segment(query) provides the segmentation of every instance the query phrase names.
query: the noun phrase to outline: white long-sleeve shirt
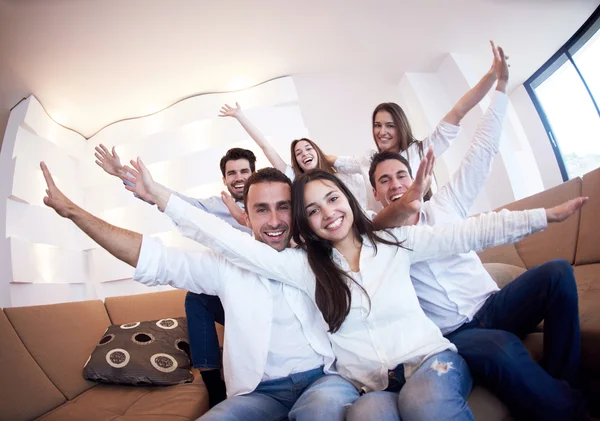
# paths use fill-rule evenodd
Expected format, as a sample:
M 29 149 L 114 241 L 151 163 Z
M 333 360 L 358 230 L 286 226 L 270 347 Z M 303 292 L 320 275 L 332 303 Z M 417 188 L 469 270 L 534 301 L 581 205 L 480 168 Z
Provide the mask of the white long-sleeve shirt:
M 335 174 L 349 189 L 357 199 L 361 207 L 366 210 L 368 203 L 367 186 L 361 173 L 346 173 L 340 171 Z M 293 168 L 288 165 L 285 170 L 285 175 L 293 182 L 295 178 L 295 174 Z
M 365 237 L 359 259 L 360 275 L 354 277 L 369 294 L 372 306 L 369 310 L 359 289 L 351 283 L 352 299 L 350 312 L 339 330 L 329 336 L 337 361 L 338 372 L 357 386 L 367 391 L 385 389 L 388 385 L 388 370 L 404 363 L 407 376 L 429 356 L 447 349 L 455 350 L 454 346 L 442 336 L 440 331 L 421 309 L 409 275 L 410 264 L 421 261 L 517 241 L 527 235 L 546 227 L 546 215 L 543 209 L 529 211 L 490 213 L 445 227 L 416 226 L 396 228 L 390 231 L 406 248 L 377 243 L 377 252 Z M 165 212 L 177 225 L 182 234 L 216 251 L 236 265 L 269 278 L 279 280 L 303 291 L 314 300 L 316 280 L 304 251 L 297 249 L 289 249 L 279 252 L 237 231 L 208 213 L 190 206 L 175 196 L 171 196 Z M 349 270 L 349 266 L 340 253 L 334 250 L 333 259 L 342 269 Z M 383 237 L 392 238 L 391 234 L 380 232 Z
M 440 156 L 449 148 L 452 141 L 456 139 L 460 131 L 460 127 L 441 120 L 432 133 L 421 142 L 411 144 L 406 151 L 402 151 L 401 155 L 408 160 L 414 177 L 420 164 L 422 158 L 419 148 L 420 144 L 424 153 L 432 146 L 436 157 Z M 366 189 L 365 192 L 367 204 L 366 209 L 377 211 L 382 208 L 381 204 L 374 199 L 368 175 L 372 157 L 377 153 L 377 149 L 369 149 L 364 155 L 359 157 L 349 156 L 339 156 L 334 165 L 339 174 L 352 175 L 361 175 L 363 179 L 363 185 Z
M 134 279 L 146 285 L 166 284 L 193 292 L 219 296 L 224 309 L 227 326 L 224 333 L 223 360 L 224 375 L 228 396 L 251 393 L 262 380 L 288 376 L 292 373 L 306 371 L 323 365 L 326 373 L 335 373 L 333 352 L 324 328 L 325 323 L 313 300 L 305 293 L 294 287 L 271 280 L 254 272 L 238 267 L 212 251 L 187 252 L 165 247 L 158 239 L 144 236 Z M 232 227 L 220 218 L 210 215 L 221 225 L 254 243 L 260 244 L 250 236 Z M 192 207 L 177 196 L 171 195 L 179 201 L 179 206 Z
M 485 269 L 476 253 L 471 251 L 438 259 L 434 259 L 417 263 L 412 266 L 410 271 L 414 286 L 425 314 L 434 321 L 444 334 L 450 333 L 465 323 L 470 321 L 492 293 L 498 291 L 498 287 Z M 470 146 L 459 168 L 450 181 L 436 192 L 429 201 L 424 203 L 419 218 L 418 225 L 433 225 L 453 223 L 467 218 L 469 210 L 483 187 L 490 173 L 493 159 L 499 149 L 502 126 L 508 104 L 508 96 L 496 90 L 490 104 L 477 128 Z

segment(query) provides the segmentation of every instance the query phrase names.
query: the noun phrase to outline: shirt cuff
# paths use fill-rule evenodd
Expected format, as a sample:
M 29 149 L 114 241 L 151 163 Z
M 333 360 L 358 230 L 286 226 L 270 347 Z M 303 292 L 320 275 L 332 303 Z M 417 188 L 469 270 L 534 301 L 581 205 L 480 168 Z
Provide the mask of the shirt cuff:
M 171 194 L 168 202 L 165 208 L 164 213 L 175 222 L 177 223 L 185 214 L 188 206 L 192 206 L 186 202 L 175 194 Z
M 543 230 L 548 226 L 546 211 L 543 207 L 538 209 L 534 209 L 529 211 L 530 223 L 532 233 Z
M 160 240 L 143 234 L 142 243 L 138 260 L 135 270 L 133 278 L 135 281 L 143 283 L 151 282 L 155 281 L 157 268 L 157 257 L 159 253 L 160 244 Z
M 495 109 L 506 109 L 508 105 L 509 99 L 507 94 L 503 92 L 495 90 L 493 91 L 491 102 L 489 107 Z
M 460 132 L 461 126 L 452 124 L 444 120 L 441 120 L 438 125 L 438 128 L 446 134 L 457 134 Z

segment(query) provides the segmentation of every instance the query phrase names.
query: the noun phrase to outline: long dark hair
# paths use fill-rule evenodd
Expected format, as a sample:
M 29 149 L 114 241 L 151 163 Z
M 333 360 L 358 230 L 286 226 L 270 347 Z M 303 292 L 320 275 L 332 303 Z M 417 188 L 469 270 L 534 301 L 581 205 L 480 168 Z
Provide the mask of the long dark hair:
M 334 333 L 339 330 L 350 310 L 351 304 L 351 291 L 348 282 L 353 282 L 366 294 L 370 304 L 370 298 L 364 288 L 353 279 L 349 274 L 338 267 L 333 260 L 333 246 L 331 242 L 320 238 L 312 230 L 309 225 L 305 207 L 304 192 L 307 184 L 316 180 L 328 181 L 333 184 L 346 196 L 354 218 L 352 229 L 358 238 L 365 234 L 377 253 L 377 243 L 381 243 L 403 247 L 390 232 L 395 241 L 387 240 L 376 233 L 372 221 L 366 216 L 357 200 L 348 188 L 335 176 L 323 170 L 314 169 L 296 178 L 292 185 L 293 223 L 293 235 L 294 241 L 306 250 L 310 266 L 316 277 L 316 288 L 315 295 L 316 303 L 329 327 L 329 332 Z
M 337 171 L 334 168 L 327 160 L 325 154 L 321 149 L 315 142 L 310 139 L 306 138 L 301 138 L 295 140 L 291 142 L 290 148 L 292 168 L 296 176 L 298 176 L 304 173 L 304 170 L 299 166 L 295 152 L 295 147 L 299 142 L 304 141 L 310 144 L 316 152 L 318 161 L 316 169 L 320 169 L 328 172 L 333 174 Z
M 397 131 L 398 143 L 398 153 L 405 151 L 409 160 L 408 149 L 413 143 L 417 143 L 420 159 L 424 155 L 422 142 L 418 140 L 414 137 L 410 123 L 403 109 L 398 104 L 391 102 L 379 104 L 374 110 L 372 116 L 372 130 L 374 128 L 376 116 L 380 111 L 388 112 L 391 116 Z M 382 152 L 377 143 L 377 141 L 374 136 L 374 130 L 373 131 L 373 135 L 376 146 L 379 152 Z

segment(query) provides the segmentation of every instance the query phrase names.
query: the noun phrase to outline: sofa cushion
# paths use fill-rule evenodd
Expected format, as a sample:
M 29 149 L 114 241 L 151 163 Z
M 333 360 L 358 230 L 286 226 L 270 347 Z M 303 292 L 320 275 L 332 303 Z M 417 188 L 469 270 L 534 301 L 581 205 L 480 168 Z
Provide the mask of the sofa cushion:
M 82 374 L 83 367 L 94 348 L 98 339 L 110 324 L 109 319 L 101 300 L 38 306 L 9 308 L 4 309 L 7 317 L 29 352 L 53 383 L 68 399 L 72 399 L 89 388 L 96 387 L 96 383 L 85 380 Z
M 498 286 L 500 288 L 502 288 L 509 283 L 526 271 L 526 269 L 521 267 L 516 266 L 502 263 L 484 263 L 484 267 Z
M 600 366 L 597 361 L 600 347 L 600 264 L 593 264 L 589 265 L 575 266 L 574 271 L 578 287 L 580 320 L 582 347 L 582 371 L 585 375 L 600 376 Z
M 105 300 L 106 309 L 113 325 L 118 325 L 135 322 L 143 320 L 154 320 L 166 318 L 172 318 L 185 317 L 185 311 L 184 304 L 186 291 L 180 290 L 168 291 L 126 296 L 108 297 Z
M 581 210 L 580 227 L 577 248 L 577 254 L 575 260 L 575 264 L 579 265 L 595 263 L 600 263 L 600 231 L 598 221 L 598 216 L 600 213 L 600 168 L 583 175 L 582 196 L 586 196 L 590 199 Z
M 168 318 L 159 320 L 130 323 L 110 326 L 102 336 L 84 368 L 83 374 L 86 379 L 103 383 L 141 385 L 173 385 L 191 381 L 193 377 L 190 371 L 189 346 L 186 318 Z
M 480 260 L 484 263 L 501 263 L 519 267 L 526 268 L 526 265 L 518 254 L 515 244 L 506 244 L 508 245 L 503 245 L 486 249 L 478 253 Z
M 517 251 L 527 268 L 531 268 L 550 260 L 561 258 L 573 265 L 575 257 L 576 246 L 578 235 L 580 214 L 579 211 L 564 222 L 551 224 L 544 231 L 536 233 L 524 239 L 515 245 Z M 549 208 L 581 195 L 582 181 L 579 177 L 548 190 L 512 203 L 504 207 L 510 210 L 519 210 L 539 208 Z
M 185 317 L 185 297 L 187 292 L 183 290 L 176 290 L 172 291 L 168 291 L 128 296 L 112 297 L 107 297 L 105 301 L 105 306 L 113 324 L 120 324 L 133 322 L 141 320 L 147 320 L 163 318 L 170 318 Z M 219 342 L 222 347 L 224 336 L 224 329 L 222 325 L 215 323 Z
M 55 387 L 26 349 L 6 317 L 4 312 L 0 310 L 0 335 L 1 339 L 0 354 L 0 420 L 21 421 L 27 421 L 37 417 L 63 404 L 66 400 L 62 393 Z
M 199 382 L 165 387 L 143 387 L 108 385 L 100 385 L 82 394 L 73 400 L 40 418 L 39 421 L 77 421 L 81 420 L 92 421 L 189 421 L 196 420 L 208 410 L 208 394 L 203 383 Z

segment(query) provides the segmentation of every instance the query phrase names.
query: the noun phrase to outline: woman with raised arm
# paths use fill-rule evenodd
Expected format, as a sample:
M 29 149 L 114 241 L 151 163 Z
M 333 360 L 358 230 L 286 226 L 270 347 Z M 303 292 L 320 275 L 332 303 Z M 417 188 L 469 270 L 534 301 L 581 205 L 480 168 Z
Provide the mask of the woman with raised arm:
M 224 117 L 232 117 L 236 119 L 248 134 L 257 144 L 262 149 L 272 166 L 287 175 L 292 181 L 298 176 L 310 170 L 319 169 L 326 171 L 339 177 L 350 189 L 355 194 L 362 208 L 366 208 L 367 200 L 367 194 L 365 180 L 360 174 L 343 173 L 339 173 L 330 162 L 335 159 L 326 155 L 315 142 L 307 138 L 301 138 L 292 141 L 290 145 L 291 165 L 286 164 L 279 154 L 266 138 L 263 133 L 252 124 L 243 112 L 239 104 L 236 101 L 236 106 L 232 107 L 226 104 L 221 108 L 219 116 Z
M 417 140 L 412 132 L 411 126 L 404 111 L 398 104 L 391 102 L 381 103 L 373 111 L 371 120 L 373 137 L 376 148 L 368 150 L 362 157 L 344 156 L 329 156 L 330 162 L 339 173 L 350 174 L 362 174 L 366 176 L 372 156 L 377 152 L 388 151 L 402 154 L 409 162 L 412 168 L 417 168 L 425 152 L 429 147 L 433 147 L 435 156 L 438 157 L 449 148 L 452 141 L 457 137 L 460 130 L 459 124 L 467 113 L 484 98 L 496 81 L 500 85 L 505 86 L 508 82 L 508 65 L 506 61 L 509 57 L 504 54 L 503 49 L 490 41 L 493 55 L 493 61 L 490 69 L 473 88 L 466 93 L 442 119 L 432 133 L 423 140 Z M 367 193 L 369 204 L 368 208 L 376 210 L 381 208 L 372 196 L 370 189 Z
M 336 356 L 338 372 L 364 392 L 388 393 L 394 403 L 376 414 L 370 413 L 367 419 L 388 420 L 474 420 L 466 399 L 473 384 L 468 368 L 451 343 L 443 337 L 436 325 L 426 317 L 420 306 L 409 276 L 410 265 L 415 262 L 517 241 L 532 233 L 545 228 L 549 222 L 561 222 L 582 207 L 587 198 L 577 198 L 553 208 L 513 212 L 488 213 L 446 227 L 410 226 L 375 232 L 371 220 L 365 215 L 349 189 L 336 176 L 321 170 L 307 172 L 295 180 L 292 189 L 294 236 L 297 241 L 302 237 L 302 249 L 288 249 L 278 252 L 238 232 L 208 213 L 190 206 L 155 183 L 146 168 L 139 160 L 129 172 L 143 181 L 132 180 L 137 194 L 156 203 L 177 225 L 182 234 L 214 250 L 236 265 L 300 289 L 313 299 L 321 313 Z M 434 155 L 430 149 L 418 170 L 415 184 L 422 188 L 428 184 L 421 180 L 431 176 Z M 347 420 L 365 420 L 358 404 L 363 397 L 349 409 Z M 419 190 L 414 197 L 422 197 Z

